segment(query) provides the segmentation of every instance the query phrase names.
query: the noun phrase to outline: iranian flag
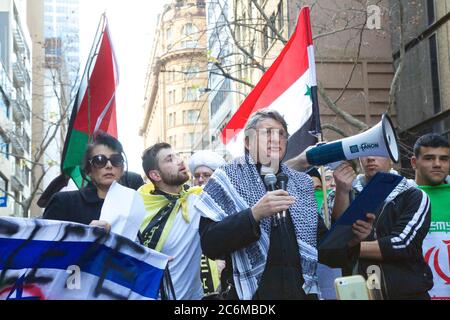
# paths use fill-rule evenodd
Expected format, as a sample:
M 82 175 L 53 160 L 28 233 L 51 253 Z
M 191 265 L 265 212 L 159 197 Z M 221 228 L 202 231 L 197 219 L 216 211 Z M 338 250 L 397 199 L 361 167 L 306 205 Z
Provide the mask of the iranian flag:
M 63 173 L 72 178 L 79 188 L 83 180 L 80 169 L 82 159 L 86 150 L 86 146 L 92 139 L 98 131 L 103 131 L 117 138 L 118 134 L 117 130 L 116 109 L 115 93 L 118 82 L 118 70 L 115 59 L 114 54 L 105 16 L 103 16 L 94 43 L 74 104 L 71 116 L 63 153 L 61 169 Z
M 450 300 L 450 216 L 449 212 L 450 202 L 450 184 L 443 184 L 438 186 L 418 186 L 429 196 L 431 203 L 431 223 L 429 231 L 423 242 L 423 253 L 426 261 L 432 269 L 434 286 L 429 292 L 432 300 Z
M 288 131 L 291 136 L 289 140 L 287 153 L 284 160 L 286 160 L 298 154 L 308 146 L 317 143 L 316 135 L 320 133 L 320 122 L 317 95 L 317 89 L 315 65 L 310 18 L 310 12 L 308 7 L 304 7 L 300 11 L 295 31 L 277 58 L 264 74 L 259 82 L 234 114 L 222 132 L 222 141 L 233 155 L 237 155 L 236 145 L 244 142 L 243 130 L 250 116 L 259 109 L 268 108 L 276 110 L 283 115 L 288 125 Z M 242 144 L 237 149 L 241 149 Z

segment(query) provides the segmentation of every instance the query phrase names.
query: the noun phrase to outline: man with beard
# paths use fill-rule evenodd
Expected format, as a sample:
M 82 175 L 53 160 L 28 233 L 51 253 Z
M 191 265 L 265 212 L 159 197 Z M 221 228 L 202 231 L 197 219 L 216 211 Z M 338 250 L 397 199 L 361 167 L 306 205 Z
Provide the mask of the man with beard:
M 172 149 L 171 145 L 164 143 L 158 143 L 144 151 L 142 158 L 144 172 L 151 182 L 143 186 L 138 190 L 144 201 L 147 214 L 141 226 L 141 241 L 145 246 L 170 256 L 169 269 L 175 293 L 175 299 L 180 300 L 197 300 L 203 297 L 203 289 L 200 277 L 200 261 L 201 257 L 200 240 L 198 229 L 200 214 L 195 213 L 192 206 L 197 197 L 203 190 L 199 187 L 190 187 L 185 184 L 189 179 L 187 168 L 182 160 Z

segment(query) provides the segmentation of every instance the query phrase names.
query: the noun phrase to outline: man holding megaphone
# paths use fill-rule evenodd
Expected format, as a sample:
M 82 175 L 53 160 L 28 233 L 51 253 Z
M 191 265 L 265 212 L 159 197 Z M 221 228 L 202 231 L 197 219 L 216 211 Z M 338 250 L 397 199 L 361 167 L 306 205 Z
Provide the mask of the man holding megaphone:
M 404 178 L 386 199 L 376 215 L 373 232 L 361 245 L 358 273 L 368 277 L 367 270 L 374 266 L 378 266 L 382 273 L 381 277 L 383 296 L 388 299 L 430 299 L 428 291 L 433 285 L 432 274 L 422 255 L 422 244 L 430 226 L 430 202 L 428 196 L 422 191 L 416 188 Z M 383 115 L 382 121 L 372 128 L 358 135 L 307 149 L 300 155 L 286 162 L 287 165 L 296 170 L 304 170 L 311 165 L 321 165 L 342 160 L 349 160 L 359 158 L 363 174 L 357 176 L 349 164 L 345 162 L 336 168 L 334 175 L 337 190 L 330 192 L 328 199 L 328 206 L 331 210 L 333 220 L 337 220 L 368 183 L 378 172 L 397 173 L 391 169 L 392 161 L 396 162 L 400 159 L 396 136 L 392 123 L 387 115 Z

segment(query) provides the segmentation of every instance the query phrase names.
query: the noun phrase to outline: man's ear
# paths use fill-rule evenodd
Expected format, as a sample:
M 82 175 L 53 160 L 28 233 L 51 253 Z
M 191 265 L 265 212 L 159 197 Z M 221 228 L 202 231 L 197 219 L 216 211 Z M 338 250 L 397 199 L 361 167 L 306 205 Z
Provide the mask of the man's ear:
M 148 173 L 148 177 L 153 181 L 158 182 L 162 180 L 160 174 L 158 170 L 150 170 Z
M 415 171 L 417 168 L 417 158 L 414 156 L 412 156 L 410 162 L 411 162 L 411 166 Z

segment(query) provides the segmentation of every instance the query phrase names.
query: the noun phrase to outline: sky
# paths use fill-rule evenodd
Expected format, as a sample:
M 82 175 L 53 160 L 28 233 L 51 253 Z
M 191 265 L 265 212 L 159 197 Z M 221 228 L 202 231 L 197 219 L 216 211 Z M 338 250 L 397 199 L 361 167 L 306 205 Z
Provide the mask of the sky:
M 119 70 L 119 84 L 116 95 L 116 104 L 119 138 L 124 147 L 128 162 L 129 170 L 142 173 L 141 156 L 143 149 L 143 142 L 138 133 L 142 123 L 145 79 L 158 15 L 162 12 L 163 5 L 171 0 L 80 0 L 80 54 L 82 71 L 85 67 L 86 60 L 91 48 L 102 13 L 106 11 L 110 33 Z

